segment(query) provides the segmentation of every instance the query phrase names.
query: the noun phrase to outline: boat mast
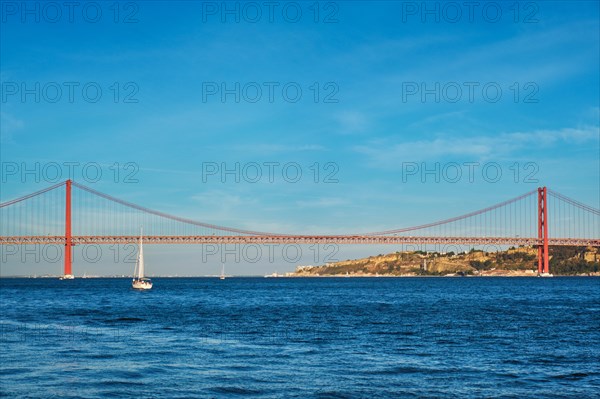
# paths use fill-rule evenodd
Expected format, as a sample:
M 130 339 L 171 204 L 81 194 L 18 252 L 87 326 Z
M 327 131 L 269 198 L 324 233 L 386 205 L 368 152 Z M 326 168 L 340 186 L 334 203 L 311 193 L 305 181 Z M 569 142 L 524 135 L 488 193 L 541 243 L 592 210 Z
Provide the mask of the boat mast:
M 144 277 L 144 261 L 143 254 L 142 235 L 142 231 L 141 229 L 140 236 L 139 246 L 138 263 L 138 278 L 140 279 Z

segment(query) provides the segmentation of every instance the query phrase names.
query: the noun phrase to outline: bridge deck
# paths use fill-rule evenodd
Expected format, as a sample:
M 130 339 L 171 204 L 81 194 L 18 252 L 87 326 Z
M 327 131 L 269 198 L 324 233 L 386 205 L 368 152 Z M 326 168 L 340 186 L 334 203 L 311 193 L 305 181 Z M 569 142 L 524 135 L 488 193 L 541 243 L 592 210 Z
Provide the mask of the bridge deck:
M 144 236 L 144 243 L 151 244 L 301 244 L 438 244 L 507 245 L 515 246 L 524 245 L 537 245 L 541 241 L 536 237 L 435 237 L 413 236 L 362 236 L 306 235 L 250 236 L 246 235 L 226 236 L 209 235 L 207 236 Z M 65 245 L 65 236 L 1 236 L 0 245 L 53 244 Z M 72 236 L 72 245 L 103 244 L 135 244 L 139 241 L 139 236 Z M 600 239 L 574 238 L 549 238 L 547 244 L 557 246 L 568 246 L 566 245 L 600 247 Z

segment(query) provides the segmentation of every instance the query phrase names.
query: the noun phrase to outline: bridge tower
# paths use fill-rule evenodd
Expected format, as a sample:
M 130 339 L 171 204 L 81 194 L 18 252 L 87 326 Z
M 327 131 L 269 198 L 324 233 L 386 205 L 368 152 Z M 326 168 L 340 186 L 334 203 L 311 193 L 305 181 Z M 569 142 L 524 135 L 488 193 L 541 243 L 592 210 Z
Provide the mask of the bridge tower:
M 550 273 L 549 267 L 548 248 L 548 225 L 547 214 L 548 216 L 547 208 L 548 204 L 547 199 L 547 187 L 540 187 L 538 190 L 538 237 L 539 241 L 538 246 L 538 274 L 546 273 Z
M 64 275 L 72 275 L 72 242 L 71 219 L 71 180 L 66 180 L 66 198 L 65 221 L 65 233 L 64 266 Z

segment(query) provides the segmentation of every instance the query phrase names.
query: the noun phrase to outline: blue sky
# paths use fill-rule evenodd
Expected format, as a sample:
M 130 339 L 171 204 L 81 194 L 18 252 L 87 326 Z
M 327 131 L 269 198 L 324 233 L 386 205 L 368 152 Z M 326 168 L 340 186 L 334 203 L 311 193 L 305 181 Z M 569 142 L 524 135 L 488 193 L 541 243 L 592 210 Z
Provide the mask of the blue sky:
M 144 1 L 116 3 L 102 2 L 82 2 L 70 21 L 64 5 L 59 18 L 41 2 L 26 3 L 30 13 L 23 14 L 22 3 L 2 2 L 0 65 L 1 92 L 1 162 L 30 168 L 50 162 L 98 163 L 104 177 L 93 184 L 78 170 L 75 180 L 134 203 L 207 222 L 257 230 L 297 233 L 346 233 L 387 229 L 423 223 L 485 207 L 544 185 L 597 208 L 600 201 L 599 7 L 597 1 L 547 1 L 512 3 L 485 2 L 470 15 L 463 3 L 427 2 L 433 13 L 426 13 L 421 2 L 320 2 L 318 17 L 312 2 L 280 2 L 270 22 L 265 3 L 226 3 L 240 15 L 223 13 L 222 2 L 176 2 Z M 278 166 L 273 183 L 264 176 L 256 183 L 201 173 L 208 165 L 243 166 L 253 163 L 297 163 L 304 175 L 296 184 L 284 179 Z M 3 168 L 2 201 L 51 185 L 28 176 L 7 175 Z M 441 173 L 447 163 L 478 163 L 472 183 L 467 177 L 467 166 L 456 183 Z M 116 183 L 109 165 L 135 163 L 137 183 L 124 183 L 122 173 Z M 439 182 L 434 175 L 406 174 L 408 165 L 441 169 Z M 484 165 L 499 165 L 503 176 L 497 180 L 481 173 Z M 97 103 L 83 96 L 84 85 L 103 90 Z M 303 96 L 296 102 L 286 101 L 284 88 L 299 89 Z M 231 93 L 221 98 L 222 85 L 233 91 L 239 83 L 239 103 Z M 253 7 L 258 7 L 263 16 L 253 24 Z M 22 95 L 23 86 L 40 94 L 38 103 L 34 94 Z M 334 171 L 334 182 L 324 183 L 326 173 Z M 103 13 L 96 23 L 90 23 L 97 8 Z M 314 171 L 315 162 L 321 171 L 315 184 Z M 68 97 L 68 85 L 74 86 L 72 102 Z M 298 9 L 303 13 L 298 22 L 292 22 Z M 254 103 L 257 85 L 263 96 Z M 274 88 L 272 102 L 268 97 L 268 85 Z M 499 9 L 502 15 L 494 22 L 494 12 Z M 456 6 L 463 16 L 455 20 Z M 57 99 L 56 84 L 63 90 Z M 217 87 L 216 95 L 205 91 Z

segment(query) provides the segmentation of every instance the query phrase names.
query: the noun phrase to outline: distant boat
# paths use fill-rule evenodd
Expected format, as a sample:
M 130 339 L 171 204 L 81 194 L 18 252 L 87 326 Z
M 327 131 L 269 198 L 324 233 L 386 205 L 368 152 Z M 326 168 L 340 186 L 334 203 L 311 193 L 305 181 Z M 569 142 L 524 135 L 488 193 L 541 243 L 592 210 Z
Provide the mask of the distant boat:
M 274 273 L 265 275 L 264 277 L 267 278 L 276 278 L 281 276 L 277 273 L 277 272 L 276 270 Z
M 538 274 L 538 277 L 554 277 L 553 274 L 545 272 L 546 273 L 542 273 Z
M 144 277 L 144 262 L 143 251 L 142 234 L 140 234 L 139 249 L 138 256 L 135 267 L 134 272 L 134 277 L 132 281 L 132 286 L 134 289 L 147 290 L 151 289 L 153 285 L 151 280 Z
M 71 274 L 67 274 L 65 275 L 64 275 L 60 277 L 59 276 L 59 280 L 71 280 L 75 278 L 75 276 Z
M 219 280 L 223 280 L 225 279 L 225 275 L 224 264 L 222 264 L 222 269 L 221 274 L 219 278 L 221 279 Z

